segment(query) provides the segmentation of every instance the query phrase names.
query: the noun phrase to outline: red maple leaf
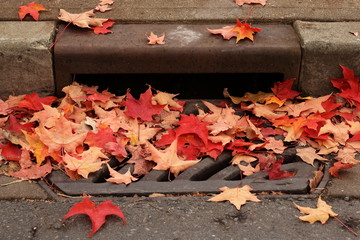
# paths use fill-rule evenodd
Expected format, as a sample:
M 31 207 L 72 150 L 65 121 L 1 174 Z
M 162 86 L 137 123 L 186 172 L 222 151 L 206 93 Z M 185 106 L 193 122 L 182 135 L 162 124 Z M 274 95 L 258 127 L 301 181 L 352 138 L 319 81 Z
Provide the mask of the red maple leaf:
M 271 164 L 270 168 L 266 169 L 266 173 L 268 174 L 270 180 L 278 180 L 292 177 L 297 173 L 295 172 L 281 171 L 280 169 L 282 165 L 284 159 L 280 159 L 273 163 Z
M 96 146 L 94 147 L 104 148 L 106 144 L 111 142 L 116 143 L 116 138 L 111 128 L 107 126 L 105 127 L 100 126 L 98 129 L 98 131 L 96 133 L 92 131 L 88 132 L 84 142 L 90 146 Z
M 8 118 L 7 126 L 4 128 L 7 130 L 14 132 L 18 134 L 22 134 L 22 130 L 26 131 L 27 132 L 33 132 L 34 123 L 31 123 L 33 122 L 23 124 L 19 123 L 15 116 L 13 115 L 9 115 L 9 120 Z
M 158 146 L 163 146 L 171 144 L 176 138 L 178 140 L 177 151 L 180 156 L 185 156 L 187 160 L 196 159 L 203 150 L 207 151 L 206 147 L 208 142 L 208 131 L 207 127 L 210 123 L 199 120 L 199 118 L 192 114 L 188 115 L 182 114 L 180 120 L 176 123 L 180 126 L 174 130 L 169 129 L 167 134 L 162 136 L 162 138 L 155 144 Z
M 107 28 L 113 27 L 111 26 L 116 23 L 114 22 L 116 21 L 114 21 L 110 19 L 108 20 L 101 25 L 103 26 L 91 27 L 91 29 L 93 29 L 95 34 L 97 35 L 102 34 L 112 33 L 112 31 Z
M 28 14 L 30 14 L 34 19 L 34 20 L 38 21 L 39 17 L 39 11 L 43 11 L 48 10 L 41 4 L 37 4 L 34 2 L 32 2 L 26 5 L 23 5 L 18 8 L 20 8 L 18 12 L 20 20 L 24 20 L 22 19 Z
M 337 95 L 347 100 L 351 106 L 356 106 L 359 110 L 360 106 L 360 94 L 359 96 L 360 89 L 359 78 L 355 77 L 354 72 L 348 68 L 345 67 L 341 65 L 340 66 L 343 70 L 343 79 L 331 79 L 331 81 L 334 87 L 339 89 L 341 91 Z
M 34 94 L 25 95 L 23 100 L 18 103 L 18 106 L 32 110 L 39 111 L 44 109 L 42 104 L 49 105 L 54 102 L 57 98 L 53 96 L 43 97 L 45 98 L 40 98 L 38 94 L 36 93 L 32 93 Z
M 80 214 L 84 214 L 88 215 L 92 223 L 92 232 L 87 237 L 91 237 L 94 233 L 98 231 L 103 224 L 105 223 L 106 217 L 106 216 L 110 215 L 114 215 L 119 216 L 123 221 L 125 225 L 126 223 L 126 219 L 123 213 L 118 206 L 114 205 L 113 205 L 111 200 L 103 202 L 96 206 L 94 202 L 93 202 L 89 199 L 85 197 L 84 197 L 82 202 L 74 204 L 74 205 L 69 211 L 63 219 L 62 218 L 63 221 L 70 217 L 74 215 Z
M 338 171 L 342 169 L 348 169 L 354 167 L 354 164 L 344 163 L 340 161 L 336 162 L 335 162 L 333 166 L 329 169 L 329 173 L 333 176 L 337 178 L 339 178 L 339 173 Z
M 291 89 L 295 78 L 291 78 L 283 82 L 277 82 L 275 83 L 273 88 L 271 88 L 271 89 L 276 96 L 277 97 L 281 100 L 288 99 L 292 99 L 301 94 L 300 92 L 295 91 Z
M 5 145 L 1 145 L 1 154 L 4 159 L 12 161 L 20 161 L 21 157 L 21 150 L 18 146 L 18 145 L 13 144 L 10 142 L 9 142 Z
M 262 30 L 259 28 L 254 28 L 246 22 L 242 23 L 241 21 L 237 19 L 237 23 L 235 25 L 231 26 L 226 26 L 219 29 L 209 29 L 207 30 L 213 34 L 220 34 L 224 37 L 223 38 L 228 40 L 233 37 L 236 37 L 236 43 L 243 39 L 247 38 L 251 40 L 252 41 L 254 40 L 254 36 L 253 36 L 256 32 L 260 32 Z
M 128 92 L 126 95 L 126 110 L 124 113 L 128 116 L 135 118 L 139 118 L 145 121 L 153 121 L 152 115 L 159 114 L 163 109 L 165 105 L 153 105 L 152 102 L 152 94 L 150 85 L 148 89 L 145 93 L 141 94 L 139 100 L 137 100 Z

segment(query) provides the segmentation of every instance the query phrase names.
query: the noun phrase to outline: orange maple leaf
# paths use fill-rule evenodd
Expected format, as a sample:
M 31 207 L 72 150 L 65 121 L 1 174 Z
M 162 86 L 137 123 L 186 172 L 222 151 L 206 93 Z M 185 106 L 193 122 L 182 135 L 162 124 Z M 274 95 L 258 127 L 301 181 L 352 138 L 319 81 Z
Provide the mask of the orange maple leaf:
M 88 178 L 88 174 L 92 172 L 94 172 L 100 169 L 102 164 L 106 161 L 102 161 L 102 159 L 108 159 L 108 157 L 102 153 L 101 148 L 95 147 L 90 147 L 88 150 L 83 152 L 83 153 L 73 156 L 66 153 L 63 159 L 66 164 L 66 168 L 67 168 L 72 171 L 76 171 L 77 173 L 85 178 Z
M 256 32 L 260 32 L 262 30 L 259 28 L 255 28 L 251 27 L 247 22 L 243 23 L 239 20 L 237 18 L 237 23 L 233 26 L 226 26 L 222 28 L 218 29 L 209 29 L 207 30 L 213 34 L 220 34 L 224 37 L 223 38 L 228 40 L 232 38 L 232 37 L 236 37 L 236 43 L 237 43 L 241 40 L 247 38 L 251 40 L 252 41 L 254 40 L 254 36 L 253 36 Z
M 90 28 L 93 29 L 95 34 L 97 35 L 102 34 L 112 33 L 112 31 L 107 28 L 113 27 L 111 26 L 116 23 L 114 21 L 109 19 L 110 20 L 105 21 L 101 27 L 97 26 L 98 27 L 94 27 Z
M 18 12 L 20 20 L 23 20 L 26 15 L 28 14 L 34 18 L 34 20 L 38 21 L 39 17 L 39 11 L 46 11 L 47 9 L 41 4 L 36 4 L 35 2 L 31 2 L 26 5 L 23 5 L 18 8 L 20 8 Z
M 146 159 L 150 160 L 156 163 L 158 164 L 152 169 L 157 170 L 168 170 L 168 169 L 176 176 L 178 176 L 180 172 L 181 172 L 199 162 L 199 160 L 186 160 L 186 161 L 178 157 L 177 152 L 177 140 L 174 140 L 170 146 L 167 149 L 163 150 L 159 150 L 152 145 L 151 143 L 147 142 L 146 145 L 148 148 L 151 154 L 151 156 L 147 158 Z
M 39 135 L 40 140 L 49 148 L 50 153 L 64 150 L 69 153 L 75 153 L 78 146 L 83 144 L 84 140 L 87 135 L 87 131 L 79 131 L 75 128 L 79 126 L 78 125 L 68 120 L 63 116 L 62 116 L 56 120 L 53 128 L 48 129 L 41 123 L 34 131 Z
M 210 201 L 229 201 L 238 209 L 236 210 L 240 210 L 241 206 L 243 205 L 248 201 L 260 202 L 261 200 L 258 199 L 255 194 L 249 192 L 253 189 L 248 185 L 244 185 L 246 186 L 233 188 L 223 187 L 219 189 L 223 192 L 207 200 Z

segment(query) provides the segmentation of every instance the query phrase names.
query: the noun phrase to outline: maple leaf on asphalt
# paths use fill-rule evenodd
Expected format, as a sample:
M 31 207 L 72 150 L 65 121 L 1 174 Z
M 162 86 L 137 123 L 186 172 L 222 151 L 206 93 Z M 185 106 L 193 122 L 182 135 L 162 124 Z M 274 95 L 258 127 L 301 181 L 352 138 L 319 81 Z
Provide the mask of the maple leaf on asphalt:
M 91 237 L 94 233 L 98 231 L 103 224 L 104 224 L 106 220 L 106 216 L 111 215 L 115 215 L 119 217 L 123 220 L 124 224 L 126 224 L 126 219 L 123 213 L 118 206 L 112 204 L 112 201 L 110 200 L 103 202 L 96 206 L 94 202 L 87 198 L 83 198 L 83 202 L 77 203 L 72 207 L 62 220 L 63 221 L 70 217 L 74 215 L 80 214 L 84 214 L 88 215 L 91 221 L 92 225 L 92 230 L 88 237 Z
M 264 6 L 265 5 L 267 0 L 235 0 L 236 4 L 240 6 L 242 6 L 244 4 L 260 4 Z
M 137 100 L 128 92 L 126 95 L 126 110 L 124 113 L 128 116 L 135 118 L 139 118 L 145 121 L 153 121 L 153 115 L 158 114 L 162 111 L 165 105 L 153 105 L 152 102 L 152 95 L 151 88 L 150 86 L 146 92 L 141 94 L 139 100 Z
M 149 36 L 147 36 L 148 41 L 149 40 L 148 44 L 150 45 L 154 45 L 157 44 L 161 45 L 165 44 L 164 37 L 165 39 L 165 34 L 161 35 L 163 36 L 158 36 L 152 32 L 151 32 Z
M 177 154 L 177 140 L 176 140 L 172 142 L 172 143 L 169 147 L 164 150 L 159 150 L 152 145 L 151 143 L 147 142 L 146 145 L 148 148 L 151 154 L 151 156 L 147 158 L 146 159 L 150 160 L 156 163 L 158 164 L 152 169 L 157 170 L 170 170 L 170 172 L 174 174 L 175 177 L 179 175 L 179 173 L 199 162 L 201 160 L 184 160 L 180 158 Z
M 223 192 L 207 200 L 210 201 L 217 201 L 215 202 L 222 201 L 229 201 L 238 209 L 236 210 L 240 210 L 241 206 L 245 204 L 247 200 L 248 201 L 260 202 L 261 200 L 258 199 L 255 194 L 249 192 L 253 189 L 248 185 L 244 185 L 246 186 L 233 188 L 223 187 L 219 189 Z
M 335 217 L 339 214 L 337 214 L 331 210 L 332 206 L 329 205 L 319 197 L 318 199 L 317 208 L 304 207 L 300 206 L 295 203 L 294 204 L 299 210 L 302 214 L 307 214 L 309 215 L 299 217 L 302 221 L 306 221 L 312 224 L 317 221 L 320 221 L 324 225 L 329 218 L 330 216 Z
M 111 26 L 116 23 L 114 21 L 109 19 L 108 21 L 104 22 L 102 26 L 98 26 L 90 28 L 93 29 L 93 30 L 96 35 L 103 34 L 112 33 L 112 31 L 107 28 L 113 27 Z
M 20 8 L 18 12 L 20 20 L 23 20 L 24 18 L 27 14 L 31 15 L 34 19 L 34 20 L 38 21 L 39 17 L 39 11 L 44 11 L 48 10 L 41 4 L 38 4 L 34 2 L 32 2 L 25 5 L 23 5 L 18 8 Z
M 95 26 L 99 27 L 103 25 L 104 22 L 108 21 L 108 19 L 102 18 L 95 18 L 94 10 L 92 10 L 85 12 L 77 14 L 74 14 L 70 13 L 63 9 L 60 9 L 60 11 L 58 19 L 62 20 L 63 21 L 71 23 L 79 27 L 84 28 L 90 28 L 90 26 Z

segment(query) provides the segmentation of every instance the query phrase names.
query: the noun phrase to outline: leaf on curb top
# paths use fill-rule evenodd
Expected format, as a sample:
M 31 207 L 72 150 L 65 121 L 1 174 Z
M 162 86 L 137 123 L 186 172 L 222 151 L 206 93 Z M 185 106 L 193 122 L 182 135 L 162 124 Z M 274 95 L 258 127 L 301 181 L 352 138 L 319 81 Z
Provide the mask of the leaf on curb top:
M 238 209 L 236 210 L 240 210 L 241 206 L 243 205 L 248 201 L 260 202 L 261 200 L 258 199 L 255 194 L 249 192 L 253 189 L 248 185 L 244 185 L 246 186 L 233 188 L 223 187 L 219 189 L 223 192 L 207 200 L 210 201 L 229 201 Z
M 331 210 L 332 206 L 329 205 L 319 197 L 318 199 L 317 208 L 303 207 L 300 206 L 295 203 L 294 204 L 302 214 L 307 214 L 309 215 L 297 217 L 303 221 L 306 221 L 312 224 L 317 221 L 320 221 L 324 225 L 329 218 L 330 216 L 335 217 L 339 214 L 337 214 Z
M 62 220 L 63 221 L 70 217 L 74 215 L 80 214 L 84 214 L 88 215 L 91 221 L 92 225 L 92 230 L 88 237 L 90 237 L 96 232 L 100 229 L 100 227 L 104 224 L 106 220 L 106 216 L 111 215 L 115 215 L 119 217 L 123 220 L 124 224 L 126 224 L 126 219 L 123 213 L 118 206 L 112 204 L 112 201 L 110 200 L 103 202 L 96 206 L 94 202 L 87 198 L 83 198 L 83 202 L 77 203 L 72 207 Z
M 247 38 L 251 40 L 252 42 L 254 39 L 254 34 L 261 31 L 261 28 L 254 28 L 246 22 L 242 23 L 241 21 L 237 19 L 237 23 L 235 25 L 231 26 L 226 26 L 222 28 L 218 29 L 208 29 L 209 32 L 213 34 L 220 34 L 222 35 L 224 39 L 228 40 L 233 37 L 236 37 L 236 43 L 237 43 L 241 40 Z
M 92 10 L 77 14 L 74 14 L 70 13 L 63 9 L 60 9 L 60 11 L 58 19 L 62 20 L 63 21 L 71 23 L 79 27 L 84 28 L 90 28 L 90 26 L 98 27 L 102 26 L 104 22 L 108 21 L 108 19 L 102 18 L 95 18 L 94 10 Z
M 114 21 L 109 19 L 108 21 L 104 22 L 102 26 L 98 27 L 94 27 L 90 28 L 93 29 L 93 30 L 96 35 L 103 34 L 112 33 L 112 31 L 108 29 L 108 28 L 112 27 L 115 23 Z
M 240 6 L 242 6 L 244 4 L 260 4 L 264 6 L 265 5 L 267 0 L 235 0 L 236 4 Z
M 44 11 L 48 10 L 41 4 L 38 4 L 34 2 L 32 2 L 25 5 L 23 5 L 18 8 L 20 8 L 18 12 L 20 20 L 23 20 L 26 15 L 28 14 L 34 18 L 34 20 L 38 21 L 39 17 L 39 11 Z
M 164 37 L 165 39 L 165 36 L 164 32 L 162 36 L 159 36 L 155 34 L 152 31 L 148 37 L 147 35 L 147 39 L 149 40 L 148 44 L 150 45 L 154 45 L 157 44 L 161 45 L 165 44 Z

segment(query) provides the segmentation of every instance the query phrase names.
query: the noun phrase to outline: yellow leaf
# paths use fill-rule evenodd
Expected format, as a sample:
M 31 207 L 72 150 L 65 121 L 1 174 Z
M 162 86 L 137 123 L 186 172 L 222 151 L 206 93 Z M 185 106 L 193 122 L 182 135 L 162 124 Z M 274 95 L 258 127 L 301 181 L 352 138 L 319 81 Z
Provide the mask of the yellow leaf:
M 245 204 L 247 200 L 248 201 L 260 202 L 261 200 L 258 199 L 255 194 L 249 192 L 253 189 L 248 185 L 244 185 L 246 186 L 233 188 L 223 187 L 219 189 L 223 192 L 209 199 L 208 201 L 230 201 L 239 211 L 241 207 L 241 206 Z
M 329 216 L 334 217 L 338 215 L 331 210 L 332 206 L 329 205 L 319 197 L 318 199 L 317 208 L 303 207 L 300 206 L 294 203 L 294 204 L 299 210 L 302 214 L 307 214 L 309 215 L 299 217 L 302 221 L 306 221 L 312 224 L 317 221 L 320 221 L 324 225 L 329 218 Z

